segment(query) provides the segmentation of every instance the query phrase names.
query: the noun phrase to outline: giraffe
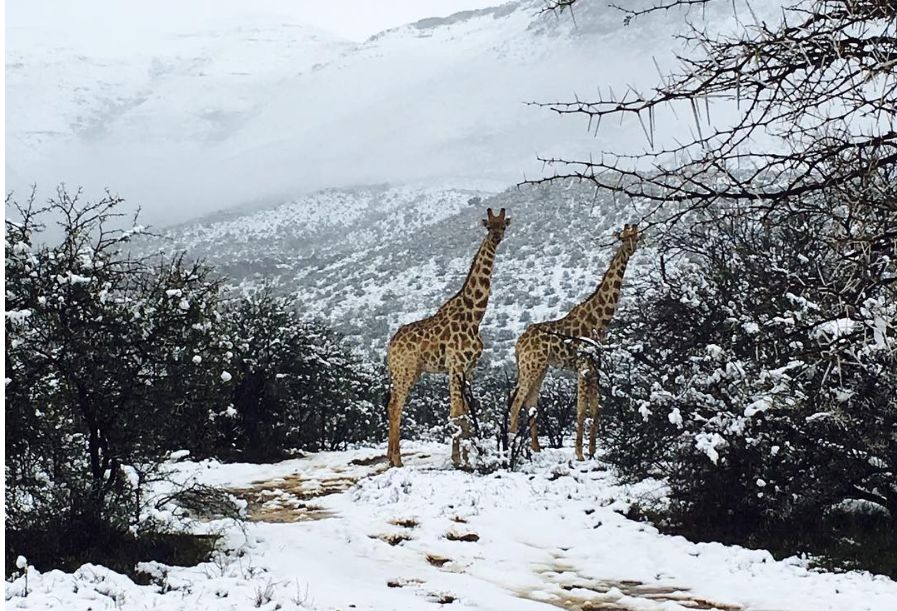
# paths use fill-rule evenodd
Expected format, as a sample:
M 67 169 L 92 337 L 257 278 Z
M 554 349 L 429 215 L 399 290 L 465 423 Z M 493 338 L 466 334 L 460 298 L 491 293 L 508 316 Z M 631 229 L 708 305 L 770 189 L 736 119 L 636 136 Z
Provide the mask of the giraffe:
M 594 456 L 598 405 L 598 372 L 592 360 L 582 356 L 577 342 L 564 338 L 585 337 L 602 342 L 616 308 L 627 263 L 636 248 L 639 237 L 637 226 L 627 224 L 618 235 L 622 242 L 597 289 L 585 300 L 577 305 L 562 319 L 531 324 L 520 337 L 515 347 L 518 377 L 510 403 L 510 431 L 516 434 L 519 410 L 525 404 L 531 413 L 530 431 L 533 451 L 539 451 L 535 410 L 541 385 L 549 366 L 575 371 L 577 375 L 577 426 L 575 448 L 577 460 L 583 460 L 582 447 L 584 423 L 587 409 L 592 419 L 590 427 L 589 456 Z
M 387 455 L 391 466 L 402 467 L 399 447 L 401 413 L 410 391 L 423 372 L 449 374 L 450 400 L 450 416 L 457 429 L 452 442 L 452 461 L 457 466 L 461 466 L 460 436 L 467 437 L 469 433 L 468 409 L 463 396 L 464 385 L 482 353 L 483 343 L 479 335 L 479 325 L 485 313 L 490 293 L 492 271 L 496 249 L 511 221 L 503 207 L 496 216 L 490 207 L 482 222 L 488 231 L 474 258 L 465 281 L 460 291 L 443 304 L 433 316 L 401 326 L 388 344 L 387 361 L 391 384 L 388 405 L 389 430 Z

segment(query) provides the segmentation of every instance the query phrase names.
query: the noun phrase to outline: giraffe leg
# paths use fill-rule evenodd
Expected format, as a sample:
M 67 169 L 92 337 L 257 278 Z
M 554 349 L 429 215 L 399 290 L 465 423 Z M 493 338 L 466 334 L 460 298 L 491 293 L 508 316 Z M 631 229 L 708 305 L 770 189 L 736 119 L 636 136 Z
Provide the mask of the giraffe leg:
M 540 452 L 541 448 L 538 437 L 538 427 L 536 413 L 537 412 L 533 412 L 530 425 L 531 447 L 534 452 Z
M 588 385 L 589 393 L 588 399 L 591 421 L 590 425 L 589 444 L 589 458 L 594 458 L 596 447 L 597 421 L 600 396 L 600 389 L 598 383 L 598 379 L 597 372 L 592 372 Z
M 543 382 L 545 374 L 545 370 L 543 370 L 537 379 L 532 389 L 526 399 L 524 403 L 530 415 L 530 425 L 531 445 L 533 452 L 539 452 L 541 449 L 538 438 L 538 403 L 539 391 Z
M 463 394 L 464 375 L 462 369 L 452 369 L 449 374 L 450 406 L 450 416 L 454 431 L 452 437 L 452 462 L 457 467 L 467 462 L 467 453 L 465 448 L 462 457 L 461 446 L 461 440 L 469 438 L 469 422 L 467 408 Z
M 536 406 L 538 399 L 539 389 L 547 367 L 540 364 L 524 364 L 518 358 L 518 380 L 511 398 L 509 432 L 512 436 L 517 433 L 519 412 L 525 403 L 528 408 Z
M 587 376 L 584 372 L 580 371 L 577 376 L 577 416 L 575 446 L 575 450 L 576 460 L 580 461 L 584 460 L 582 449 L 584 426 L 588 404 L 588 389 Z
M 509 429 L 509 433 L 512 437 L 517 434 L 519 412 L 523 405 L 531 388 L 532 382 L 529 380 L 525 380 L 519 377 L 512 395 L 510 408 Z
M 397 368 L 398 370 L 390 372 L 392 381 L 388 406 L 388 412 L 389 428 L 387 457 L 391 466 L 401 467 L 402 463 L 399 446 L 400 438 L 400 426 L 402 409 L 418 376 L 414 372 L 408 371 L 403 368 Z
M 478 360 L 482 352 L 482 347 L 475 354 L 473 362 L 468 367 L 462 379 L 463 402 L 462 403 L 465 417 L 469 426 L 473 424 L 470 415 L 470 405 L 468 400 L 474 398 L 472 382 L 475 372 L 476 363 Z

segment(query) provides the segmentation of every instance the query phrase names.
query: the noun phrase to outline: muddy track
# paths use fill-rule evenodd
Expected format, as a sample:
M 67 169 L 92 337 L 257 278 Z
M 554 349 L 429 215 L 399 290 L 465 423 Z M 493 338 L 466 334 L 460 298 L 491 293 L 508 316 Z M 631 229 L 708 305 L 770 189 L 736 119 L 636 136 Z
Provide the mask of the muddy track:
M 351 461 L 351 475 L 346 473 L 346 467 L 339 466 L 327 469 L 328 473 L 319 477 L 310 475 L 306 472 L 298 472 L 284 476 L 256 482 L 247 487 L 229 489 L 228 491 L 247 502 L 247 520 L 255 522 L 288 523 L 318 520 L 335 517 L 334 513 L 323 508 L 314 502 L 315 499 L 345 491 L 362 479 L 381 473 L 387 469 L 386 457 L 375 456 L 370 458 Z M 363 470 L 357 467 L 370 467 Z

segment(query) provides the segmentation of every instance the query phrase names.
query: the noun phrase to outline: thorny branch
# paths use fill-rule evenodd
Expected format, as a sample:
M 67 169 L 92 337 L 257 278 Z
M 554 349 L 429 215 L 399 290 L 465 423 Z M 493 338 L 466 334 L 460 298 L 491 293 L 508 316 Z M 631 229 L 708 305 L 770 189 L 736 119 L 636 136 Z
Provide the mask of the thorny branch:
M 693 25 L 680 37 L 694 53 L 678 56 L 679 71 L 663 76 L 659 85 L 646 94 L 629 87 L 621 96 L 609 92 L 592 101 L 577 100 L 535 104 L 562 115 L 579 115 L 588 118 L 590 128 L 598 132 L 603 119 L 632 117 L 640 122 L 650 149 L 640 155 L 606 151 L 584 161 L 549 157 L 541 160 L 556 171 L 550 176 L 521 183 L 534 184 L 562 179 L 589 181 L 602 190 L 647 203 L 644 221 L 668 227 L 713 205 L 745 201 L 752 207 L 772 211 L 844 185 L 882 183 L 874 178 L 897 164 L 897 3 L 887 0 L 808 0 L 785 9 L 777 23 L 762 22 L 749 10 L 750 21 L 736 14 L 740 27 L 735 35 L 717 35 Z M 661 143 L 657 131 L 657 113 L 662 109 L 693 117 L 694 137 L 683 142 Z M 709 4 L 709 0 L 660 0 L 646 9 L 621 9 L 627 21 L 663 10 Z M 736 120 L 726 124 L 711 120 L 711 108 L 719 103 L 736 107 Z M 546 11 L 572 10 L 578 0 L 549 1 Z M 893 201 L 894 185 L 886 185 L 877 200 Z

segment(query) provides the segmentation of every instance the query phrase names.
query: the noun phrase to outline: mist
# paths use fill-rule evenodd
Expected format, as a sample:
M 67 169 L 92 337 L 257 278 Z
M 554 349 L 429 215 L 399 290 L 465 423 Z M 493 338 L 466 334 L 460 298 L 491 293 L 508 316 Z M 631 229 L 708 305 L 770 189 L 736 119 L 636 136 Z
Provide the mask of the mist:
M 59 183 L 83 188 L 87 197 L 99 196 L 106 188 L 142 208 L 144 221 L 156 226 L 175 224 L 224 209 L 247 208 L 283 201 L 317 189 L 372 184 L 433 184 L 496 190 L 549 173 L 538 157 L 586 158 L 603 150 L 639 151 L 648 145 L 637 119 L 603 128 L 596 138 L 582 116 L 565 117 L 526 102 L 593 98 L 610 88 L 649 87 L 656 79 L 655 62 L 665 69 L 673 65 L 673 31 L 668 20 L 654 18 L 634 27 L 624 27 L 621 13 L 605 6 L 589 6 L 575 16 L 540 13 L 541 2 L 518 2 L 395 27 L 365 39 L 365 32 L 353 30 L 356 40 L 321 28 L 327 17 L 311 18 L 285 3 L 268 4 L 265 11 L 225 7 L 211 17 L 208 5 L 195 6 L 180 19 L 167 19 L 176 5 L 164 3 L 154 13 L 139 14 L 97 3 L 112 12 L 107 18 L 135 24 L 130 43 L 119 33 L 86 41 L 89 30 L 100 27 L 78 11 L 43 19 L 38 9 L 12 5 L 7 63 L 7 189 L 21 193 L 37 183 L 39 200 L 54 192 Z M 657 116 L 661 137 L 685 136 L 694 127 L 673 117 Z M 67 18 L 74 20 L 63 36 L 54 32 Z

